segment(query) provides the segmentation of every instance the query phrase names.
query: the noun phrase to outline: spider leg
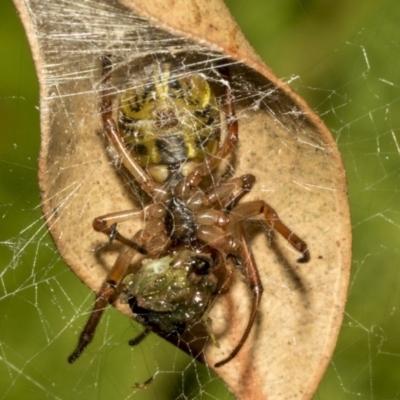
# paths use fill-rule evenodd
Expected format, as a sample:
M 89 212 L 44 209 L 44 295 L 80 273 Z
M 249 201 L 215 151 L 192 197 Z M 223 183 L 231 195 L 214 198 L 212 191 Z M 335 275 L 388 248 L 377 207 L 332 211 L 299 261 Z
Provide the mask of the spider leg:
M 107 235 L 109 239 L 109 244 L 116 240 L 129 246 L 138 252 L 142 254 L 147 254 L 146 249 L 129 239 L 120 234 L 117 229 L 117 224 L 135 218 L 137 218 L 143 215 L 143 210 L 126 210 L 128 211 L 123 211 L 112 213 L 97 217 L 93 221 L 93 228 L 95 231 L 103 233 Z
M 115 122 L 112 113 L 112 94 L 113 90 L 111 86 L 111 77 L 112 67 L 111 56 L 106 55 L 101 57 L 102 76 L 103 76 L 100 93 L 101 95 L 101 116 L 102 116 L 104 132 L 110 142 L 114 148 L 125 167 L 135 179 L 139 185 L 150 197 L 154 199 L 158 196 L 161 201 L 166 194 L 166 192 L 160 187 L 162 186 L 156 184 L 149 174 L 144 171 L 143 169 L 134 158 L 126 147 Z
M 80 336 L 77 347 L 68 359 L 69 363 L 74 363 L 79 357 L 84 350 L 90 343 L 94 336 L 95 331 L 105 309 L 109 304 L 115 301 L 118 294 L 117 289 L 125 276 L 135 253 L 135 250 L 130 247 L 124 246 L 119 255 L 114 265 L 108 274 L 106 279 L 97 294 L 93 310 Z
M 218 278 L 218 282 L 217 293 L 220 294 L 225 294 L 229 292 L 230 288 L 233 278 L 233 270 L 231 265 L 230 265 L 228 260 L 226 260 L 224 267 L 225 268 L 218 268 L 214 273 L 217 277 Z
M 283 223 L 274 209 L 263 200 L 259 200 L 257 201 L 253 201 L 237 205 L 231 212 L 233 214 L 243 220 L 251 219 L 253 217 L 260 217 L 269 225 L 286 239 L 296 250 L 303 255 L 296 262 L 304 263 L 310 261 L 310 255 L 307 244 Z
M 262 284 L 254 258 L 250 247 L 244 235 L 243 228 L 243 223 L 253 217 L 262 217 L 264 221 L 281 234 L 295 249 L 302 253 L 302 257 L 296 261 L 301 262 L 308 262 L 310 258 L 309 250 L 306 243 L 301 239 L 282 222 L 275 210 L 264 201 L 253 201 L 237 205 L 231 211 L 229 215 L 236 219 L 239 226 L 235 227 L 236 236 L 239 240 L 239 247 L 238 254 L 241 258 L 244 264 L 250 288 L 253 294 L 253 298 L 249 321 L 240 341 L 229 356 L 215 364 L 216 368 L 225 364 L 234 358 L 238 353 L 247 339 L 255 320 L 260 303 L 263 290 Z
M 207 201 L 212 204 L 219 203 L 222 210 L 226 211 L 230 211 L 240 200 L 244 195 L 250 191 L 253 186 L 255 182 L 255 178 L 252 174 L 247 174 L 223 183 L 214 188 L 206 193 Z
M 207 243 L 211 246 L 231 254 L 232 256 L 240 258 L 244 266 L 250 289 L 252 293 L 252 304 L 248 323 L 244 332 L 238 344 L 228 356 L 214 365 L 217 368 L 227 363 L 235 357 L 243 346 L 247 339 L 250 333 L 256 317 L 260 304 L 263 291 L 262 283 L 258 271 L 253 254 L 244 234 L 242 225 L 243 223 L 240 219 L 233 222 L 231 226 L 232 232 L 227 232 L 219 227 L 214 225 L 208 226 L 200 226 L 197 233 L 199 239 L 203 242 Z M 219 279 L 220 283 L 220 293 L 224 293 L 228 291 L 232 278 L 232 270 L 228 269 L 224 273 L 226 281 Z
M 244 235 L 242 227 L 238 227 L 239 243 L 239 250 L 238 252 L 243 262 L 248 280 L 249 286 L 253 295 L 252 304 L 248 323 L 244 332 L 238 344 L 237 345 L 226 358 L 216 363 L 213 367 L 218 368 L 232 360 L 239 352 L 248 338 L 256 317 L 260 304 L 263 291 L 263 288 L 254 257 L 250 247 Z

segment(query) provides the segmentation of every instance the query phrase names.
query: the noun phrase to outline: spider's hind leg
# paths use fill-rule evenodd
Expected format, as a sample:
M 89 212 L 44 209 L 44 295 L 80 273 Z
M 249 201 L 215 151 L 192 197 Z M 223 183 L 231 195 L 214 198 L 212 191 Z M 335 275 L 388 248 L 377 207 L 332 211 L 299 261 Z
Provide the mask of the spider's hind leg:
M 219 185 L 211 190 L 207 192 L 207 198 L 210 203 L 215 205 L 219 203 L 219 208 L 227 212 L 228 212 L 235 207 L 243 196 L 249 192 L 253 186 L 255 182 L 255 177 L 250 174 L 246 174 L 223 183 Z

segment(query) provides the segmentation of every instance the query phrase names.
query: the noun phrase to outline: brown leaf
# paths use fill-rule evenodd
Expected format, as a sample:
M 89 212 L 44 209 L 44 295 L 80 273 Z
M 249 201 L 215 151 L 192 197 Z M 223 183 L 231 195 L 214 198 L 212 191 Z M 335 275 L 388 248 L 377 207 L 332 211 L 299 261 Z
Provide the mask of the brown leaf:
M 258 178 L 255 187 L 245 200 L 263 199 L 275 208 L 284 222 L 309 244 L 312 260 L 307 264 L 295 263 L 299 256 L 282 238 L 260 229 L 252 244 L 265 291 L 258 319 L 244 347 L 232 361 L 216 370 L 238 399 L 307 399 L 312 396 L 330 359 L 341 324 L 349 276 L 351 236 L 344 169 L 335 142 L 322 122 L 288 86 L 275 77 L 252 50 L 222 2 L 218 0 L 203 2 L 181 0 L 113 1 L 86 2 L 15 0 L 31 44 L 41 87 L 41 111 L 42 143 L 39 174 L 43 210 L 52 236 L 63 258 L 84 283 L 94 291 L 98 290 L 119 249 L 116 244 L 113 251 L 92 252 L 106 237 L 92 230 L 92 218 L 106 213 L 135 207 L 140 197 L 134 195 L 110 160 L 101 132 L 98 91 L 100 82 L 99 59 L 106 51 L 121 66 L 144 60 L 151 54 L 163 52 L 188 60 L 212 61 L 224 56 L 230 59 L 236 110 L 239 120 L 240 143 L 234 162 L 236 176 L 250 172 Z M 205 362 L 211 367 L 230 353 L 238 342 L 247 323 L 251 296 L 243 276 L 236 272 L 234 285 L 228 294 L 220 297 L 211 313 L 212 327 L 219 340 L 220 349 L 210 343 L 204 348 Z M 139 228 L 138 223 L 127 226 L 125 233 L 130 236 Z M 128 308 L 117 304 L 118 309 L 130 315 Z M 188 352 L 196 353 L 199 349 L 195 347 Z

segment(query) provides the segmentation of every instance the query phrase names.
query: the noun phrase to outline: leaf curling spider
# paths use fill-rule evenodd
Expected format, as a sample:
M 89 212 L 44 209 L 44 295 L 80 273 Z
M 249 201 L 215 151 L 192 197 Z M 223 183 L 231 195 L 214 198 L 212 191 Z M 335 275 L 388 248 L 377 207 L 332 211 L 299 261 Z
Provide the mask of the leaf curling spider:
M 251 248 L 246 235 L 245 222 L 255 217 L 261 218 L 264 223 L 278 232 L 302 255 L 297 262 L 308 262 L 310 257 L 307 245 L 281 221 L 274 209 L 261 199 L 240 203 L 241 198 L 250 191 L 255 182 L 255 176 L 248 174 L 228 180 L 204 190 L 199 187 L 238 146 L 238 122 L 234 111 L 229 68 L 221 65 L 216 69 L 224 83 L 223 101 L 226 124 L 226 137 L 221 141 L 219 131 L 220 111 L 212 87 L 204 76 L 194 72 L 179 74 L 173 72 L 169 63 L 157 63 L 152 76 L 142 86 L 125 90 L 120 96 L 118 125 L 114 120 L 112 106 L 113 89 L 111 84 L 112 66 L 111 55 L 102 56 L 101 111 L 104 133 L 126 170 L 152 201 L 142 210 L 121 211 L 94 218 L 93 229 L 125 244 L 96 296 L 93 310 L 80 336 L 77 347 L 68 359 L 72 364 L 92 340 L 97 326 L 106 307 L 118 300 L 128 303 L 137 320 L 146 326 L 146 330 L 129 344 L 136 344 L 151 330 L 163 334 L 179 334 L 200 321 L 208 327 L 207 315 L 216 296 L 229 291 L 232 278 L 232 263 L 243 266 L 252 296 L 252 303 L 248 322 L 239 342 L 229 355 L 214 365 L 219 367 L 227 363 L 237 355 L 248 337 L 257 315 L 263 291 L 262 284 Z M 117 224 L 140 216 L 144 219 L 142 227 L 130 240 L 118 232 Z M 132 274 L 131 262 L 134 254 L 140 254 L 142 262 L 136 265 Z

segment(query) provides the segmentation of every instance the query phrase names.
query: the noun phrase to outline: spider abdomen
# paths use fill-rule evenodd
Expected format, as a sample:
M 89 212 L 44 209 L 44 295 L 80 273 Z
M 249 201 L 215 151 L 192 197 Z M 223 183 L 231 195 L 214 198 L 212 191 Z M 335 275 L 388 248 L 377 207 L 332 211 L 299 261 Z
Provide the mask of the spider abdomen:
M 171 64 L 165 63 L 154 68 L 154 72 L 147 83 L 125 91 L 120 97 L 119 118 L 119 124 L 124 141 L 133 156 L 143 168 L 146 168 L 156 181 L 163 182 L 169 178 L 178 165 L 193 161 L 200 162 L 218 149 L 220 136 L 219 127 L 219 110 L 215 96 L 207 80 L 201 74 L 187 74 L 187 72 L 171 73 Z M 171 172 L 162 174 L 158 173 L 161 165 Z M 158 166 L 154 171 L 153 166 Z

